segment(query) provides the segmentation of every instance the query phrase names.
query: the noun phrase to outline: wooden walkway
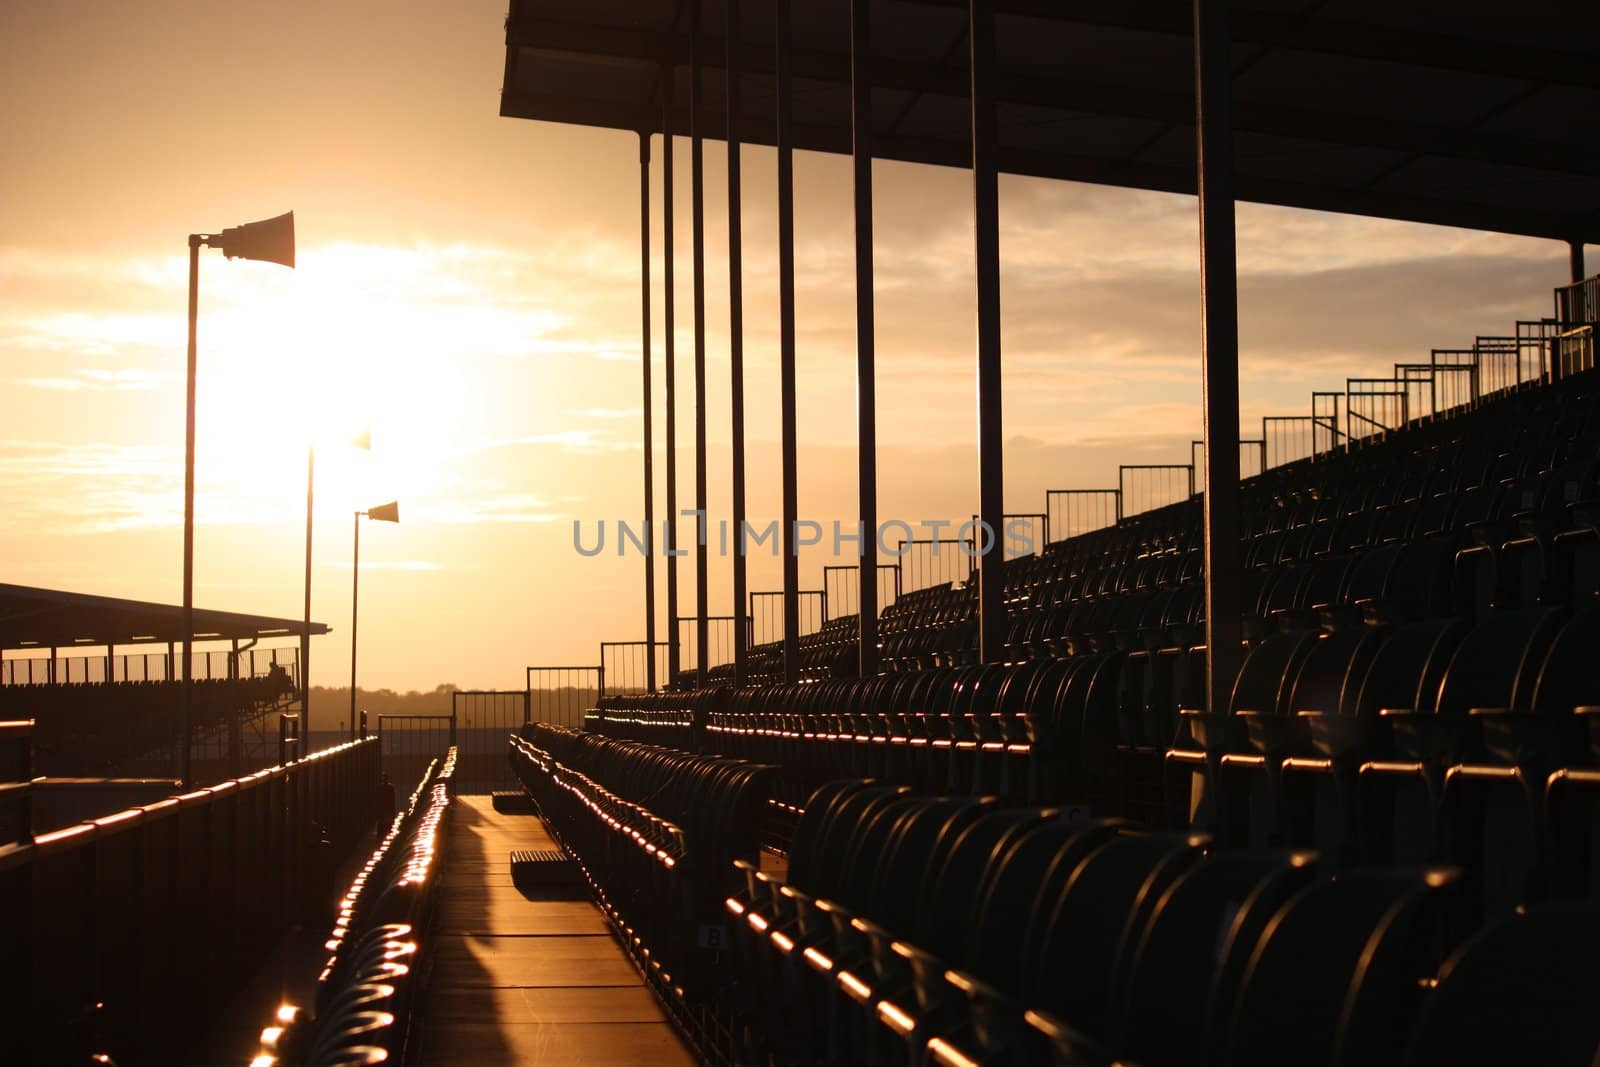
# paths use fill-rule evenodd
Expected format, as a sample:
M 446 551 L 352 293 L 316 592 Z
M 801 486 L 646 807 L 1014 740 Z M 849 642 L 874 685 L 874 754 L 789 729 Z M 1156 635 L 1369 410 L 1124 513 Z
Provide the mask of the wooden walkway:
M 550 849 L 556 847 L 536 816 L 495 813 L 487 796 L 460 796 L 451 814 L 443 864 L 444 884 L 433 938 L 435 961 L 421 1014 L 419 1062 L 427 1067 L 479 1067 L 563 1065 L 676 1067 L 696 1062 L 611 934 L 600 911 L 584 895 L 526 896 L 511 883 L 508 856 L 513 849 Z

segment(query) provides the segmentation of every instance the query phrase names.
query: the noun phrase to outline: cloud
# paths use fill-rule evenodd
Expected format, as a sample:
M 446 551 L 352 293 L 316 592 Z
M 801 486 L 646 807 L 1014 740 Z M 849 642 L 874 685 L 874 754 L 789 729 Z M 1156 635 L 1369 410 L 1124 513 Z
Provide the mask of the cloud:
M 139 368 L 125 368 L 113 370 L 88 368 L 75 371 L 75 377 L 46 377 L 17 379 L 18 383 L 24 387 L 49 391 L 84 391 L 88 390 L 116 392 L 145 391 L 158 389 L 168 376 L 156 371 Z
M 440 563 L 423 560 L 374 560 L 361 562 L 361 570 L 381 570 L 411 572 L 436 572 L 444 569 Z M 353 569 L 353 564 L 348 562 L 339 562 L 334 565 L 339 569 L 349 570 Z

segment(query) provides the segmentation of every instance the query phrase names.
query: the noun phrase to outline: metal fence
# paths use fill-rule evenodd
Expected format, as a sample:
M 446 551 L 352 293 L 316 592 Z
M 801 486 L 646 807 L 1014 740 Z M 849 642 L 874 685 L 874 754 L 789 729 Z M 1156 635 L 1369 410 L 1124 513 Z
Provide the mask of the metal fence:
M 749 593 L 749 620 L 752 644 L 756 646 L 784 640 L 783 591 L 756 591 Z M 797 590 L 799 637 L 817 632 L 828 617 L 827 590 L 823 589 Z M 720 662 L 731 661 L 731 647 L 727 659 Z
M 397 797 L 404 797 L 414 789 L 430 762 L 446 750 L 456 737 L 455 720 L 452 714 L 380 714 L 377 719 L 377 736 L 381 747 L 383 771 L 393 786 Z
M 994 540 L 1000 547 L 1006 560 L 1041 552 L 1050 541 L 1050 518 L 1047 511 L 1039 513 L 1005 513 L 1002 517 L 1001 529 L 995 532 Z M 971 520 L 973 529 L 981 534 L 980 516 L 974 514 Z
M 655 642 L 652 657 L 650 644 L 643 640 L 604 642 L 600 643 L 600 672 L 605 681 L 605 691 L 612 694 L 640 694 L 655 691 L 668 679 L 669 646 L 667 642 Z
M 0 1024 L 10 1062 L 85 1063 L 84 1047 L 111 1050 L 120 1062 L 175 1064 L 193 1061 L 206 1028 L 197 1023 L 220 1016 L 292 926 L 325 923 L 339 866 L 368 835 L 379 813 L 379 750 L 369 739 L 326 749 L 289 765 L 30 838 L 24 827 L 0 863 L 0 956 L 12 993 L 0 998 Z M 7 794 L 26 799 L 28 784 L 7 782 Z M 83 1041 L 92 1021 L 93 1045 Z
M 1119 493 L 1122 504 L 1122 518 L 1173 504 L 1192 497 L 1196 490 L 1193 465 L 1171 464 L 1119 465 Z
M 1239 439 L 1239 471 L 1241 480 L 1256 476 L 1267 469 L 1265 434 L 1260 439 Z M 1191 443 L 1191 468 L 1194 473 L 1194 484 L 1196 492 L 1203 492 L 1205 487 L 1205 441 L 1194 439 Z
M 29 652 L 20 654 L 0 655 L 0 685 L 92 684 L 175 680 L 181 676 L 181 650 L 169 652 L 60 656 Z M 231 650 L 196 651 L 192 654 L 191 675 L 198 680 L 265 677 L 276 667 L 283 671 L 294 688 L 299 686 L 299 665 L 298 646 L 251 648 L 235 653 Z M 237 655 L 237 676 L 233 672 L 231 661 Z
M 903 539 L 897 543 L 896 551 L 903 575 L 902 592 L 910 592 L 946 583 L 963 584 L 972 578 L 977 562 L 974 542 L 969 539 Z
M 1347 378 L 1346 407 L 1349 440 L 1353 442 L 1366 440 L 1398 429 L 1405 425 L 1409 418 L 1406 392 L 1401 381 L 1392 378 Z
M 860 566 L 846 564 L 824 566 L 824 600 L 828 620 L 858 614 L 860 610 Z M 901 585 L 901 569 L 899 564 L 880 564 L 877 568 L 878 609 L 880 613 L 898 598 Z
M 1115 525 L 1122 516 L 1121 490 L 1117 489 L 1057 489 L 1046 492 L 1046 512 L 1052 540 L 1063 540 Z
M 531 713 L 531 692 L 513 690 L 481 691 L 455 691 L 452 695 L 453 743 L 457 747 L 456 787 L 457 793 L 478 794 L 519 789 L 506 756 L 507 735 L 519 731 Z
M 707 650 L 709 654 L 705 665 L 708 669 L 733 662 L 735 655 L 735 626 L 738 621 L 732 616 L 707 616 Z M 698 616 L 681 616 L 676 619 L 679 638 L 679 672 L 695 672 L 699 666 Z M 752 624 L 748 617 L 743 621 L 746 628 Z
M 528 721 L 544 722 L 577 728 L 582 726 L 584 712 L 595 705 L 604 695 L 607 688 L 603 666 L 528 666 L 525 672 L 525 706 Z

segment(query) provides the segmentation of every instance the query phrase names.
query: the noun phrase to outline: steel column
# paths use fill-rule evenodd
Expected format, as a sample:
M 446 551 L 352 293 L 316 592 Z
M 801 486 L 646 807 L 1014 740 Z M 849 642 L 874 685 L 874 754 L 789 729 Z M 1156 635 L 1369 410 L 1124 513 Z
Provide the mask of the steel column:
M 734 685 L 745 685 L 748 662 L 749 635 L 743 611 L 748 589 L 743 533 L 746 514 L 743 337 L 742 279 L 742 202 L 740 144 L 738 127 L 739 85 L 736 56 L 739 25 L 738 0 L 725 0 L 725 76 L 728 218 L 729 331 L 731 423 L 731 519 L 734 531 L 732 567 L 732 596 L 734 604 Z
M 1569 270 L 1571 283 L 1577 283 L 1583 281 L 1586 277 L 1584 241 L 1572 239 L 1569 243 Z
M 185 790 L 193 785 L 191 774 L 192 721 L 192 671 L 195 459 L 196 440 L 197 329 L 198 291 L 198 256 L 201 240 L 200 235 L 189 235 L 189 257 L 186 430 L 182 594 L 182 677 L 180 689 L 180 718 L 182 734 L 180 741 L 179 776 Z
M 357 649 L 359 574 L 359 537 L 361 512 L 355 512 L 353 520 L 352 610 L 351 645 L 351 675 L 349 709 L 350 715 L 350 733 L 354 733 L 357 711 Z
M 309 733 L 309 691 L 310 687 L 309 662 L 312 584 L 315 442 L 308 444 L 307 464 L 306 515 L 302 634 L 300 638 L 301 711 L 303 728 Z
M 1241 657 L 1239 525 L 1238 412 L 1238 325 L 1231 88 L 1232 80 L 1227 0 L 1195 0 L 1195 67 L 1204 394 L 1204 427 L 1207 490 L 1204 496 L 1204 564 L 1207 659 L 1207 709 L 1214 714 L 1226 713 Z
M 793 88 L 792 21 L 790 0 L 776 0 L 776 142 L 777 162 L 780 330 L 780 371 L 783 579 L 783 680 L 792 683 L 798 680 L 799 578 L 796 532 L 798 522 L 795 377 L 796 369 L 794 274 L 794 200 L 792 107 Z
M 645 540 L 644 580 L 645 584 L 645 631 L 648 647 L 654 648 L 656 618 L 654 565 L 656 542 L 653 500 L 653 399 L 651 333 L 650 190 L 650 133 L 641 129 L 639 138 L 640 190 L 641 309 L 641 349 L 643 410 L 643 481 Z M 656 690 L 655 662 L 652 654 L 647 662 L 647 688 L 652 692 Z
M 851 0 L 852 155 L 854 202 L 858 431 L 858 511 L 862 533 L 858 576 L 859 672 L 863 677 L 877 674 L 877 510 L 874 261 L 873 255 L 872 90 L 869 67 L 871 0 Z
M 664 525 L 664 540 L 667 557 L 666 587 L 668 619 L 668 684 L 674 680 L 680 669 L 680 648 L 677 622 L 678 614 L 677 538 L 676 412 L 674 234 L 673 87 L 676 70 L 669 66 L 664 76 L 663 151 L 663 221 L 665 364 L 666 519 Z
M 705 331 L 703 141 L 700 128 L 701 84 L 700 45 L 700 4 L 695 0 L 692 6 L 690 42 L 690 120 L 692 231 L 692 284 L 694 327 L 695 403 L 695 506 L 699 513 L 696 531 L 696 686 L 704 687 L 709 663 L 707 506 L 708 498 L 706 419 L 706 358 Z
M 995 107 L 996 66 L 994 16 L 990 0 L 969 0 L 971 134 L 975 222 L 975 256 L 977 291 L 977 375 L 980 521 L 991 533 L 989 551 L 984 552 L 982 527 L 977 534 L 979 556 L 979 662 L 999 662 L 1004 654 L 1006 626 L 1003 592 L 1003 466 L 1001 334 L 997 145 Z

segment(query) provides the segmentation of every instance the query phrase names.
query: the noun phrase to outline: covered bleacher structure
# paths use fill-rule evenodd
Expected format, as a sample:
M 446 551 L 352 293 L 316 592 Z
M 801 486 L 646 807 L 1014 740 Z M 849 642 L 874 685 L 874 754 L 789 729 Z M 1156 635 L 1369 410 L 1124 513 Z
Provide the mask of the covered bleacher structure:
M 514 0 L 507 23 L 503 116 L 625 130 L 639 143 L 645 519 L 655 518 L 651 301 L 664 301 L 666 522 L 708 501 L 706 399 L 704 140 L 726 142 L 732 528 L 746 518 L 741 143 L 776 148 L 780 383 L 784 559 L 781 640 L 753 648 L 743 557 L 732 552 L 732 605 L 710 604 L 704 543 L 682 604 L 675 558 L 665 558 L 666 677 L 648 656 L 650 694 L 607 697 L 579 730 L 536 722 L 511 743 L 514 767 L 637 963 L 704 1061 L 717 1063 L 1160 1064 L 1594 1062 L 1600 1035 L 1591 1005 L 1600 994 L 1600 676 L 1590 666 L 1600 629 L 1600 391 L 1593 356 L 1600 279 L 1585 277 L 1584 246 L 1600 240 L 1600 37 L 1592 11 L 1531 5 L 1482 17 L 1410 1 L 1057 3 L 1046 0 L 639 0 Z M 1047 497 L 1041 517 L 1061 534 L 1033 556 L 979 555 L 971 577 L 906 591 L 881 608 L 881 547 L 864 539 L 853 612 L 805 633 L 799 569 L 793 151 L 850 153 L 853 174 L 859 510 L 851 518 L 877 530 L 877 393 L 873 280 L 873 159 L 962 167 L 973 174 L 978 520 L 995 532 L 1009 519 L 1003 452 L 999 176 L 1004 172 L 1197 196 L 1204 437 L 1131 507 L 1141 464 L 1092 498 Z M 1314 393 L 1307 408 L 1240 431 L 1235 205 L 1242 201 L 1544 238 L 1566 244 L 1570 268 L 1553 301 L 1495 337 L 1445 339 L 1425 358 Z M 687 149 L 695 470 L 692 498 L 677 486 L 676 151 Z M 658 645 L 656 561 L 645 559 L 643 648 Z M 651 210 L 663 213 L 663 277 L 651 278 Z M 712 624 L 731 622 L 731 660 L 712 662 Z
M 656 558 L 644 560 L 644 638 L 604 642 L 592 667 L 532 667 L 507 755 L 518 789 L 483 797 L 453 729 L 408 794 L 384 787 L 382 741 L 370 736 L 46 834 L 30 829 L 36 725 L 8 702 L 0 719 L 0 1060 L 56 1066 L 644 1063 L 1112 1066 L 1529 1063 L 1593 1067 L 1600 1038 L 1600 519 L 1600 278 L 1585 277 L 1584 245 L 1600 240 L 1600 34 L 1586 11 L 1525 6 L 1481 20 L 1413 1 L 1061 0 L 511 0 L 501 114 L 617 130 L 640 147 L 644 517 L 655 519 L 651 302 L 665 300 L 666 511 L 708 503 L 703 140 L 728 143 L 732 521 L 745 519 L 740 143 L 777 148 L 784 532 L 798 513 L 793 151 L 847 152 L 853 157 L 860 522 L 878 527 L 876 411 L 901 399 L 876 393 L 872 160 L 968 168 L 973 176 L 979 477 L 973 514 L 991 530 L 1037 520 L 1047 543 L 1015 559 L 991 551 L 921 584 L 865 539 L 855 585 L 839 593 L 837 567 L 810 581 L 787 550 L 781 592 L 752 591 L 735 552 L 731 605 L 710 604 L 707 547 L 699 544 L 690 601 L 665 558 L 665 634 L 658 633 Z M 1198 195 L 1205 435 L 1169 464 L 1124 464 L 1116 486 L 1055 492 L 1015 513 L 1004 496 L 999 198 L 1001 172 Z M 1564 241 L 1572 267 L 1550 310 L 1378 375 L 1366 369 L 1247 431 L 1239 426 L 1234 205 L 1245 200 Z M 175 608 L 0 586 L 0 698 L 171 683 Z M 678 494 L 673 156 L 689 146 L 695 486 Z M 240 681 L 251 641 L 302 635 L 301 622 L 197 611 L 194 640 L 223 642 L 222 677 Z M 459 693 L 494 727 L 519 693 Z M 651 277 L 651 211 L 666 218 L 665 278 Z M 769 641 L 755 642 L 753 603 L 777 600 Z
M 0 719 L 34 719 L 33 750 L 39 773 L 56 778 L 152 776 L 182 779 L 191 769 L 202 782 L 228 778 L 279 761 L 277 713 L 299 708 L 304 697 L 299 654 L 304 641 L 330 632 L 326 624 L 209 609 L 194 610 L 192 675 L 194 688 L 193 769 L 180 758 L 183 613 L 181 606 L 0 583 Z

